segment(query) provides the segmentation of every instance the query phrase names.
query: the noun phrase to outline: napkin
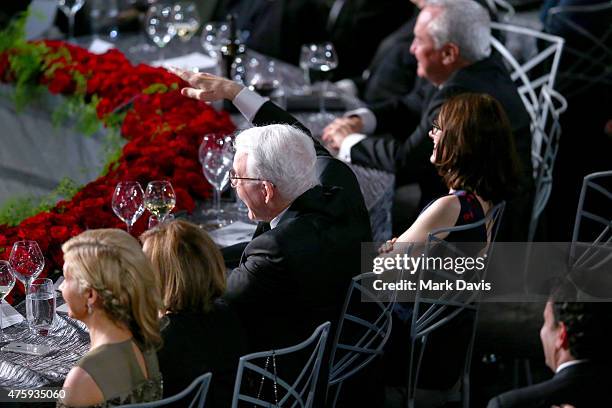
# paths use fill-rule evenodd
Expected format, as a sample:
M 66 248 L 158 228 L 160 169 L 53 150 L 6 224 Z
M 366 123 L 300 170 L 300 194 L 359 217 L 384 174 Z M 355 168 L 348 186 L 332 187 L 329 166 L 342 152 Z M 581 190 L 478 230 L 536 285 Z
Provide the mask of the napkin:
M 256 228 L 256 225 L 238 221 L 227 226 L 220 228 L 209 233 L 214 242 L 220 247 L 224 247 L 251 240 Z
M 217 60 L 201 53 L 197 52 L 193 52 L 179 57 L 162 60 L 153 61 L 151 64 L 152 66 L 175 67 L 185 69 L 192 69 L 196 68 L 203 69 L 212 68 L 216 66 Z
M 89 51 L 95 54 L 103 54 L 114 47 L 115 46 L 111 43 L 97 38 L 93 40 L 93 41 L 89 47 Z
M 2 329 L 6 328 L 13 325 L 17 324 L 23 321 L 24 317 L 18 312 L 12 306 L 7 303 L 2 303 L 0 309 L 1 314 L 2 312 Z

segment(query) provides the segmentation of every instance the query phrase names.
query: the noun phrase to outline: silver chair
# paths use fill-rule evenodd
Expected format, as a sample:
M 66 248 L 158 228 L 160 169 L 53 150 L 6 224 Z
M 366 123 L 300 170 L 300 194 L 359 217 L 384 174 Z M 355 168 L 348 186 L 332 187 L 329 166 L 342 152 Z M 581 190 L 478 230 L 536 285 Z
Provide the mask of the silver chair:
M 392 311 L 396 296 L 396 292 L 392 293 L 387 299 L 381 299 L 365 286 L 362 282 L 379 276 L 372 272 L 367 272 L 353 278 L 346 297 L 331 351 L 329 375 L 327 389 L 327 399 L 332 398 L 330 406 L 335 407 L 343 382 L 364 368 L 375 358 L 383 354 L 383 349 L 391 333 L 392 321 Z M 365 302 L 372 307 L 371 313 L 365 314 L 353 307 L 360 302 Z
M 535 190 L 533 207 L 529 225 L 528 241 L 533 241 L 538 224 L 539 218 L 545 208 L 551 193 L 552 185 L 553 172 L 559 145 L 559 141 L 561 134 L 560 116 L 567 108 L 567 101 L 557 92 L 545 85 L 541 88 L 538 117 L 537 123 L 531 125 L 534 137 L 540 141 L 539 146 L 532 146 L 532 159 L 534 163 Z
M 418 405 L 422 388 L 419 386 L 423 360 L 427 348 L 429 337 L 437 331 L 460 321 L 461 328 L 469 332 L 466 347 L 461 353 L 464 359 L 457 383 L 446 389 L 435 389 L 436 398 L 443 402 L 462 401 L 464 408 L 469 408 L 469 376 L 479 308 L 478 291 L 458 291 L 450 290 L 434 297 L 423 291 L 419 285 L 416 295 L 411 325 L 411 345 L 408 383 L 407 406 L 413 408 Z M 454 256 L 471 257 L 480 256 L 488 260 L 491 256 L 501 217 L 506 203 L 502 202 L 491 209 L 483 220 L 468 225 L 434 230 L 429 234 L 424 253 L 426 257 L 441 253 L 450 254 Z M 437 270 L 419 270 L 419 280 L 437 279 L 455 281 L 459 278 L 468 282 L 479 282 L 485 279 L 489 261 L 481 271 L 476 269 L 459 275 L 453 271 Z M 466 247 L 459 243 L 446 242 L 442 236 L 447 234 L 476 229 L 486 227 L 488 243 L 482 243 L 480 250 L 472 246 Z
M 232 408 L 238 407 L 239 402 L 243 401 L 253 406 L 274 407 L 294 407 L 309 408 L 313 405 L 318 377 L 331 322 L 326 322 L 318 327 L 308 339 L 294 346 L 278 350 L 274 350 L 249 354 L 240 358 L 237 373 L 232 402 Z M 306 362 L 295 380 L 282 379 L 278 374 L 276 362 L 277 356 L 307 354 Z M 273 389 L 272 395 L 262 395 L 262 387 L 266 380 L 272 381 Z M 252 374 L 259 379 L 258 385 L 251 387 L 246 384 L 245 376 Z M 257 365 L 256 361 L 266 359 L 263 367 Z M 312 347 L 312 351 L 307 352 L 308 347 Z M 269 397 L 272 401 L 264 399 Z
M 531 153 L 534 171 L 535 189 L 534 203 L 529 223 L 528 241 L 533 241 L 540 215 L 545 208 L 552 189 L 552 178 L 561 130 L 560 121 L 560 115 L 567 110 L 567 101 L 554 87 L 564 42 L 562 38 L 533 30 L 528 28 L 504 24 L 492 23 L 492 30 L 504 33 L 511 33 L 533 39 L 545 44 L 542 51 L 538 52 L 524 63 L 519 63 L 513 54 L 497 38 L 492 38 L 492 45 L 502 56 L 518 88 L 518 92 L 531 119 L 532 145 Z
M 551 8 L 546 17 L 546 25 L 566 38 L 564 57 L 559 71 L 558 84 L 558 90 L 569 98 L 582 93 L 595 86 L 612 86 L 612 1 L 603 1 L 599 4 L 566 6 L 559 6 Z
M 192 408 L 203 408 L 204 406 L 212 375 L 211 373 L 206 373 L 196 378 L 186 389 L 175 395 L 161 400 L 152 402 L 123 405 L 120 407 L 127 408 L 152 408 L 169 406 L 177 404 L 181 404 L 181 406 Z
M 608 257 L 600 258 L 598 249 L 605 245 L 610 245 L 612 241 L 612 171 L 588 174 L 584 179 L 579 199 L 572 238 L 569 263 L 571 268 L 595 267 L 594 263 L 609 262 Z

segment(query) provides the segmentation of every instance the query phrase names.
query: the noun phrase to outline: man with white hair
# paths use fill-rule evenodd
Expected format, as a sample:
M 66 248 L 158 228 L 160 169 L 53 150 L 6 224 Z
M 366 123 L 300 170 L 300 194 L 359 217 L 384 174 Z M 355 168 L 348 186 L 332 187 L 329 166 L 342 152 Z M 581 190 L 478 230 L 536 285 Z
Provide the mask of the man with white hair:
M 188 71 L 174 70 L 194 88 L 183 88 L 183 95 L 206 101 L 230 99 L 247 119 L 257 126 L 243 131 L 236 138 L 236 153 L 230 177 L 231 184 L 248 207 L 250 219 L 260 221 L 253 238 L 244 249 L 238 267 L 229 274 L 225 298 L 237 311 L 246 327 L 250 350 L 265 350 L 292 345 L 307 338 L 317 326 L 328 320 L 337 321 L 350 279 L 360 271 L 360 244 L 372 240 L 369 218 L 356 177 L 346 164 L 332 157 L 295 118 L 250 90 L 232 81 L 206 74 L 195 74 Z
M 473 0 L 427 0 L 417 19 L 414 30 L 414 38 L 410 50 L 417 60 L 417 74 L 419 78 L 413 91 L 406 95 L 371 105 L 367 108 L 349 112 L 326 127 L 323 136 L 324 141 L 339 149 L 339 158 L 357 164 L 379 168 L 395 173 L 398 185 L 419 182 L 423 194 L 422 204 L 444 193 L 439 178 L 428 159 L 433 146 L 431 139 L 427 136 L 443 102 L 454 95 L 468 92 L 489 94 L 501 103 L 510 119 L 517 148 L 523 167 L 523 196 L 528 196 L 532 187 L 531 170 L 531 146 L 530 119 L 513 83 L 499 56 L 491 54 L 491 40 L 490 17 L 486 9 Z M 502 225 L 499 238 L 512 240 L 526 237 L 529 204 L 522 202 L 514 207 L 511 202 L 506 212 L 512 214 L 513 222 Z M 365 137 L 372 133 L 391 134 L 390 138 Z

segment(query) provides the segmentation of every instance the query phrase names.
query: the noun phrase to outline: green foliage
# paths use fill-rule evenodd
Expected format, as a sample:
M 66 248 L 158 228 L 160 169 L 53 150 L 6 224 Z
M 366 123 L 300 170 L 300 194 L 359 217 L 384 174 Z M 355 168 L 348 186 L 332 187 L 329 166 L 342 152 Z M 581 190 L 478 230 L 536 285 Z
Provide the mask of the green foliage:
M 58 201 L 62 199 L 67 200 L 71 199 L 81 188 L 70 178 L 63 178 L 60 182 L 56 189 L 47 195 L 39 198 L 30 195 L 26 196 L 12 198 L 8 199 L 0 209 L 0 225 L 5 224 L 11 226 L 15 226 L 25 219 L 44 211 L 48 211 L 53 208 Z
M 166 92 L 173 91 L 177 89 L 178 89 L 178 83 L 175 82 L 168 86 L 162 83 L 155 83 L 150 85 L 142 91 L 144 95 L 145 94 L 168 93 Z

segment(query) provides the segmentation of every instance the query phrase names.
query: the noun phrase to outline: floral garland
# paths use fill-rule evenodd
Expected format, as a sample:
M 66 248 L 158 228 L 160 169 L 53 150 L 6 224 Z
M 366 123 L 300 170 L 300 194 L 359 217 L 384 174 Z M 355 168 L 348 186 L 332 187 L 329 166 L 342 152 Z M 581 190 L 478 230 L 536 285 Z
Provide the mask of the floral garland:
M 180 89 L 185 83 L 164 69 L 141 65 L 133 66 L 119 50 L 111 50 L 102 55 L 96 55 L 76 46 L 56 41 L 38 42 L 47 48 L 46 56 L 51 59 L 41 69 L 38 81 L 54 94 L 72 95 L 83 85 L 85 100 L 97 100 L 97 116 L 106 125 L 105 119 L 118 110 L 128 108 L 121 125 L 121 134 L 127 141 L 118 159 L 104 175 L 86 185 L 69 201 L 60 201 L 50 210 L 26 219 L 16 226 L 0 225 L 0 258 L 7 259 L 14 241 L 25 239 L 36 240 L 45 255 L 45 267 L 41 277 L 61 271 L 63 260 L 61 245 L 68 239 L 87 229 L 100 228 L 126 228 L 114 214 L 111 207 L 111 198 L 117 183 L 123 180 L 135 180 L 144 185 L 150 180 L 167 179 L 173 184 L 177 198 L 176 210 L 194 211 L 196 205 L 194 200 L 209 197 L 211 190 L 203 175 L 198 160 L 198 147 L 203 135 L 213 133 L 223 136 L 236 130 L 227 112 L 217 112 L 206 104 L 180 96 Z M 11 83 L 16 79 L 11 66 L 11 51 L 0 54 L 0 81 Z M 136 236 L 144 230 L 147 217 L 142 216 L 134 227 L 133 232 Z M 87 81 L 83 84 L 74 79 L 81 77 Z M 23 293 L 21 285 L 12 292 Z

